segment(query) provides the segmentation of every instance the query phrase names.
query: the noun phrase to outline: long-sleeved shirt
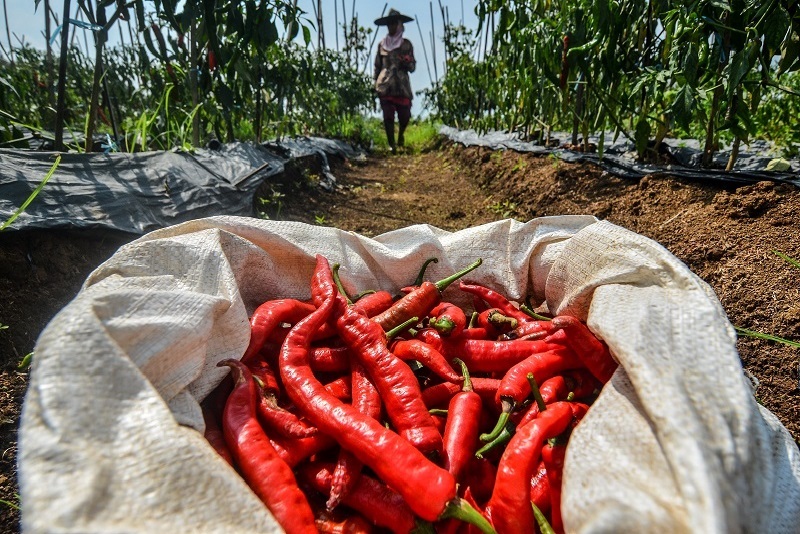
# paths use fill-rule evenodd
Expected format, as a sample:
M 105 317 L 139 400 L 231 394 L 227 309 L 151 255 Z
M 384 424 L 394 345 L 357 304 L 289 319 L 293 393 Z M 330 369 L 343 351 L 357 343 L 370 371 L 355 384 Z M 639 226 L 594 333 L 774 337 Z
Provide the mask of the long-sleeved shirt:
M 388 52 L 379 44 L 375 59 L 374 70 L 375 89 L 380 97 L 398 97 L 412 99 L 413 95 L 410 82 L 409 73 L 414 71 L 416 67 L 416 62 L 414 57 L 413 46 L 408 39 L 404 39 L 401 46 Z

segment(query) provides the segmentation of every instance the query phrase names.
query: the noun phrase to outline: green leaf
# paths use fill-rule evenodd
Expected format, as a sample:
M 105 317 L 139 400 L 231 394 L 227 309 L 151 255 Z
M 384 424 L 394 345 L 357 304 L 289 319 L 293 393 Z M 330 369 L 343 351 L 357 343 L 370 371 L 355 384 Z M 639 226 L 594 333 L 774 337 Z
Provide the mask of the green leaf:
M 796 348 L 800 348 L 800 342 L 793 341 L 777 336 L 747 329 L 740 327 L 735 327 L 736 332 L 740 335 L 777 342 Z
M 304 41 L 306 46 L 310 45 L 311 39 L 311 33 L 309 28 L 307 25 L 303 25 L 302 28 Z
M 797 69 L 795 65 L 800 54 L 800 34 L 794 31 L 792 31 L 790 35 L 782 42 L 780 47 L 781 53 L 781 58 L 778 64 L 777 76 Z
M 61 154 L 58 154 L 54 163 L 42 181 L 29 196 L 10 218 L 5 221 L 0 227 L 0 231 L 5 230 L 31 203 L 41 191 L 54 173 L 59 165 L 61 160 Z
M 797 260 L 779 251 L 775 250 L 771 251 L 779 257 L 783 259 L 789 263 L 793 266 L 799 269 L 800 269 L 800 261 Z
M 790 20 L 788 14 L 783 7 L 779 7 L 773 10 L 769 17 L 764 22 L 763 32 L 764 44 L 771 52 L 779 49 L 784 39 L 787 35 L 790 25 Z
M 682 70 L 688 84 L 692 87 L 696 87 L 698 82 L 699 62 L 699 47 L 697 43 L 691 42 L 687 48 L 682 65 Z
M 219 82 L 216 87 L 216 94 L 218 99 L 222 105 L 224 109 L 231 110 L 234 106 L 234 102 L 235 98 L 233 92 L 226 84 Z
M 696 106 L 696 96 L 692 88 L 688 85 L 684 85 L 678 92 L 670 110 L 677 124 L 684 130 L 689 131 L 693 118 L 694 113 Z
M 727 87 L 729 96 L 734 94 L 735 91 L 751 69 L 754 64 L 751 53 L 754 48 L 759 46 L 758 42 L 753 42 L 746 48 L 737 52 L 733 57 L 730 66 L 730 73 Z

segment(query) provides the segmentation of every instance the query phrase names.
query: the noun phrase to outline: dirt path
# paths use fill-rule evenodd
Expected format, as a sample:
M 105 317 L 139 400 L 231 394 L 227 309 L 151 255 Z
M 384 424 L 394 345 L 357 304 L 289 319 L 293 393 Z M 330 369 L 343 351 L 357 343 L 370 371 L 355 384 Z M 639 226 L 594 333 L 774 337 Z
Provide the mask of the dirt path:
M 316 191 L 304 198 L 291 199 L 297 192 L 286 192 L 286 206 L 282 213 L 285 218 L 336 227 L 369 236 L 373 236 L 413 224 L 426 223 L 447 230 L 453 231 L 503 218 L 504 212 L 493 206 L 496 201 L 490 192 L 464 174 L 465 170 L 451 159 L 447 152 L 430 152 L 425 154 L 401 155 L 390 157 L 373 156 L 361 161 L 350 161 L 336 168 L 337 193 L 327 194 Z

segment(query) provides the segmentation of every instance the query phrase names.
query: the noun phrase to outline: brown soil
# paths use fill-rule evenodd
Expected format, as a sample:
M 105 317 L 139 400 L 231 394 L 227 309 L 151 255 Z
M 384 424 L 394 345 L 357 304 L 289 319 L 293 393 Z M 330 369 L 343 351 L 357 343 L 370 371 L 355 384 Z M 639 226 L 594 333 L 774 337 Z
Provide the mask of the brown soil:
M 446 145 L 429 152 L 338 163 L 334 168 L 338 186 L 332 193 L 310 185 L 314 180 L 285 180 L 265 188 L 284 195 L 279 203 L 257 204 L 272 217 L 333 226 L 371 236 L 419 222 L 452 231 L 508 217 L 524 220 L 545 215 L 592 214 L 658 241 L 713 287 L 734 325 L 795 340 L 800 339 L 800 272 L 773 251 L 799 259 L 800 189 L 768 182 L 738 188 L 669 178 L 646 177 L 637 181 L 623 180 L 590 165 L 572 165 L 553 158 Z M 36 337 L 50 319 L 74 297 L 89 272 L 134 236 L 95 231 L 39 231 L 0 233 L 0 323 L 9 327 L 0 331 L 0 499 L 18 504 L 16 476 L 17 430 L 28 375 L 15 367 L 34 346 Z M 796 439 L 800 439 L 800 382 L 797 349 L 780 343 L 744 337 L 737 343 L 744 367 L 759 380 L 758 399 L 779 418 Z M 0 532 L 18 532 L 19 513 L 11 506 L 0 504 Z M 311 169 L 304 176 L 314 177 Z

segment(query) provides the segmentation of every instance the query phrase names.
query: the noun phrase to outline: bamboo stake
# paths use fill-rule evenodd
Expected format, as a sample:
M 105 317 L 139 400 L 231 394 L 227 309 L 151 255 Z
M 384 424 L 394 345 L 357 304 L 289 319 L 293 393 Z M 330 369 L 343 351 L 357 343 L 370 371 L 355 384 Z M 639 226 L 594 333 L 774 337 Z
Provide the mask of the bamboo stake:
M 65 109 L 66 85 L 67 55 L 69 40 L 69 22 L 70 0 L 64 0 L 64 22 L 62 28 L 59 70 L 58 93 L 56 112 L 55 145 L 55 150 L 59 151 L 64 149 L 63 142 L 63 133 Z
M 429 5 L 431 20 L 431 35 L 432 56 L 434 72 L 435 77 L 438 82 L 438 75 L 436 55 L 435 44 L 434 16 L 433 13 L 433 2 L 430 0 Z
M 52 47 L 51 42 L 51 33 L 50 0 L 45 0 L 45 6 L 44 10 L 45 14 L 45 29 L 46 49 L 45 66 L 47 82 L 48 104 L 50 108 L 55 109 L 55 97 L 53 80 L 54 80 Z
M 336 50 L 339 50 L 338 25 L 338 5 L 335 0 L 334 1 L 334 6 L 335 28 L 335 36 Z
M 324 50 L 326 47 L 325 41 L 323 20 L 322 5 L 322 0 L 318 0 L 317 8 L 318 18 L 318 37 L 319 41 L 318 46 L 319 50 Z
M 372 40 L 370 44 L 369 50 L 372 51 L 374 47 L 375 41 L 377 37 L 378 31 L 376 30 L 373 35 Z M 381 13 L 381 17 L 383 17 L 388 6 L 388 3 L 385 3 Z M 367 59 L 364 68 L 362 72 L 366 72 L 369 66 L 369 59 Z
M 429 79 L 433 82 L 434 80 L 431 74 L 431 70 L 424 39 L 417 17 L 415 15 L 415 21 L 418 28 L 422 48 L 428 74 Z
M 10 61 L 11 66 L 13 67 L 15 63 L 12 41 L 11 40 L 10 30 L 8 16 L 7 4 L 7 0 L 3 0 L 3 5 L 5 20 L 6 31 L 9 48 L 8 52 L 8 56 Z

